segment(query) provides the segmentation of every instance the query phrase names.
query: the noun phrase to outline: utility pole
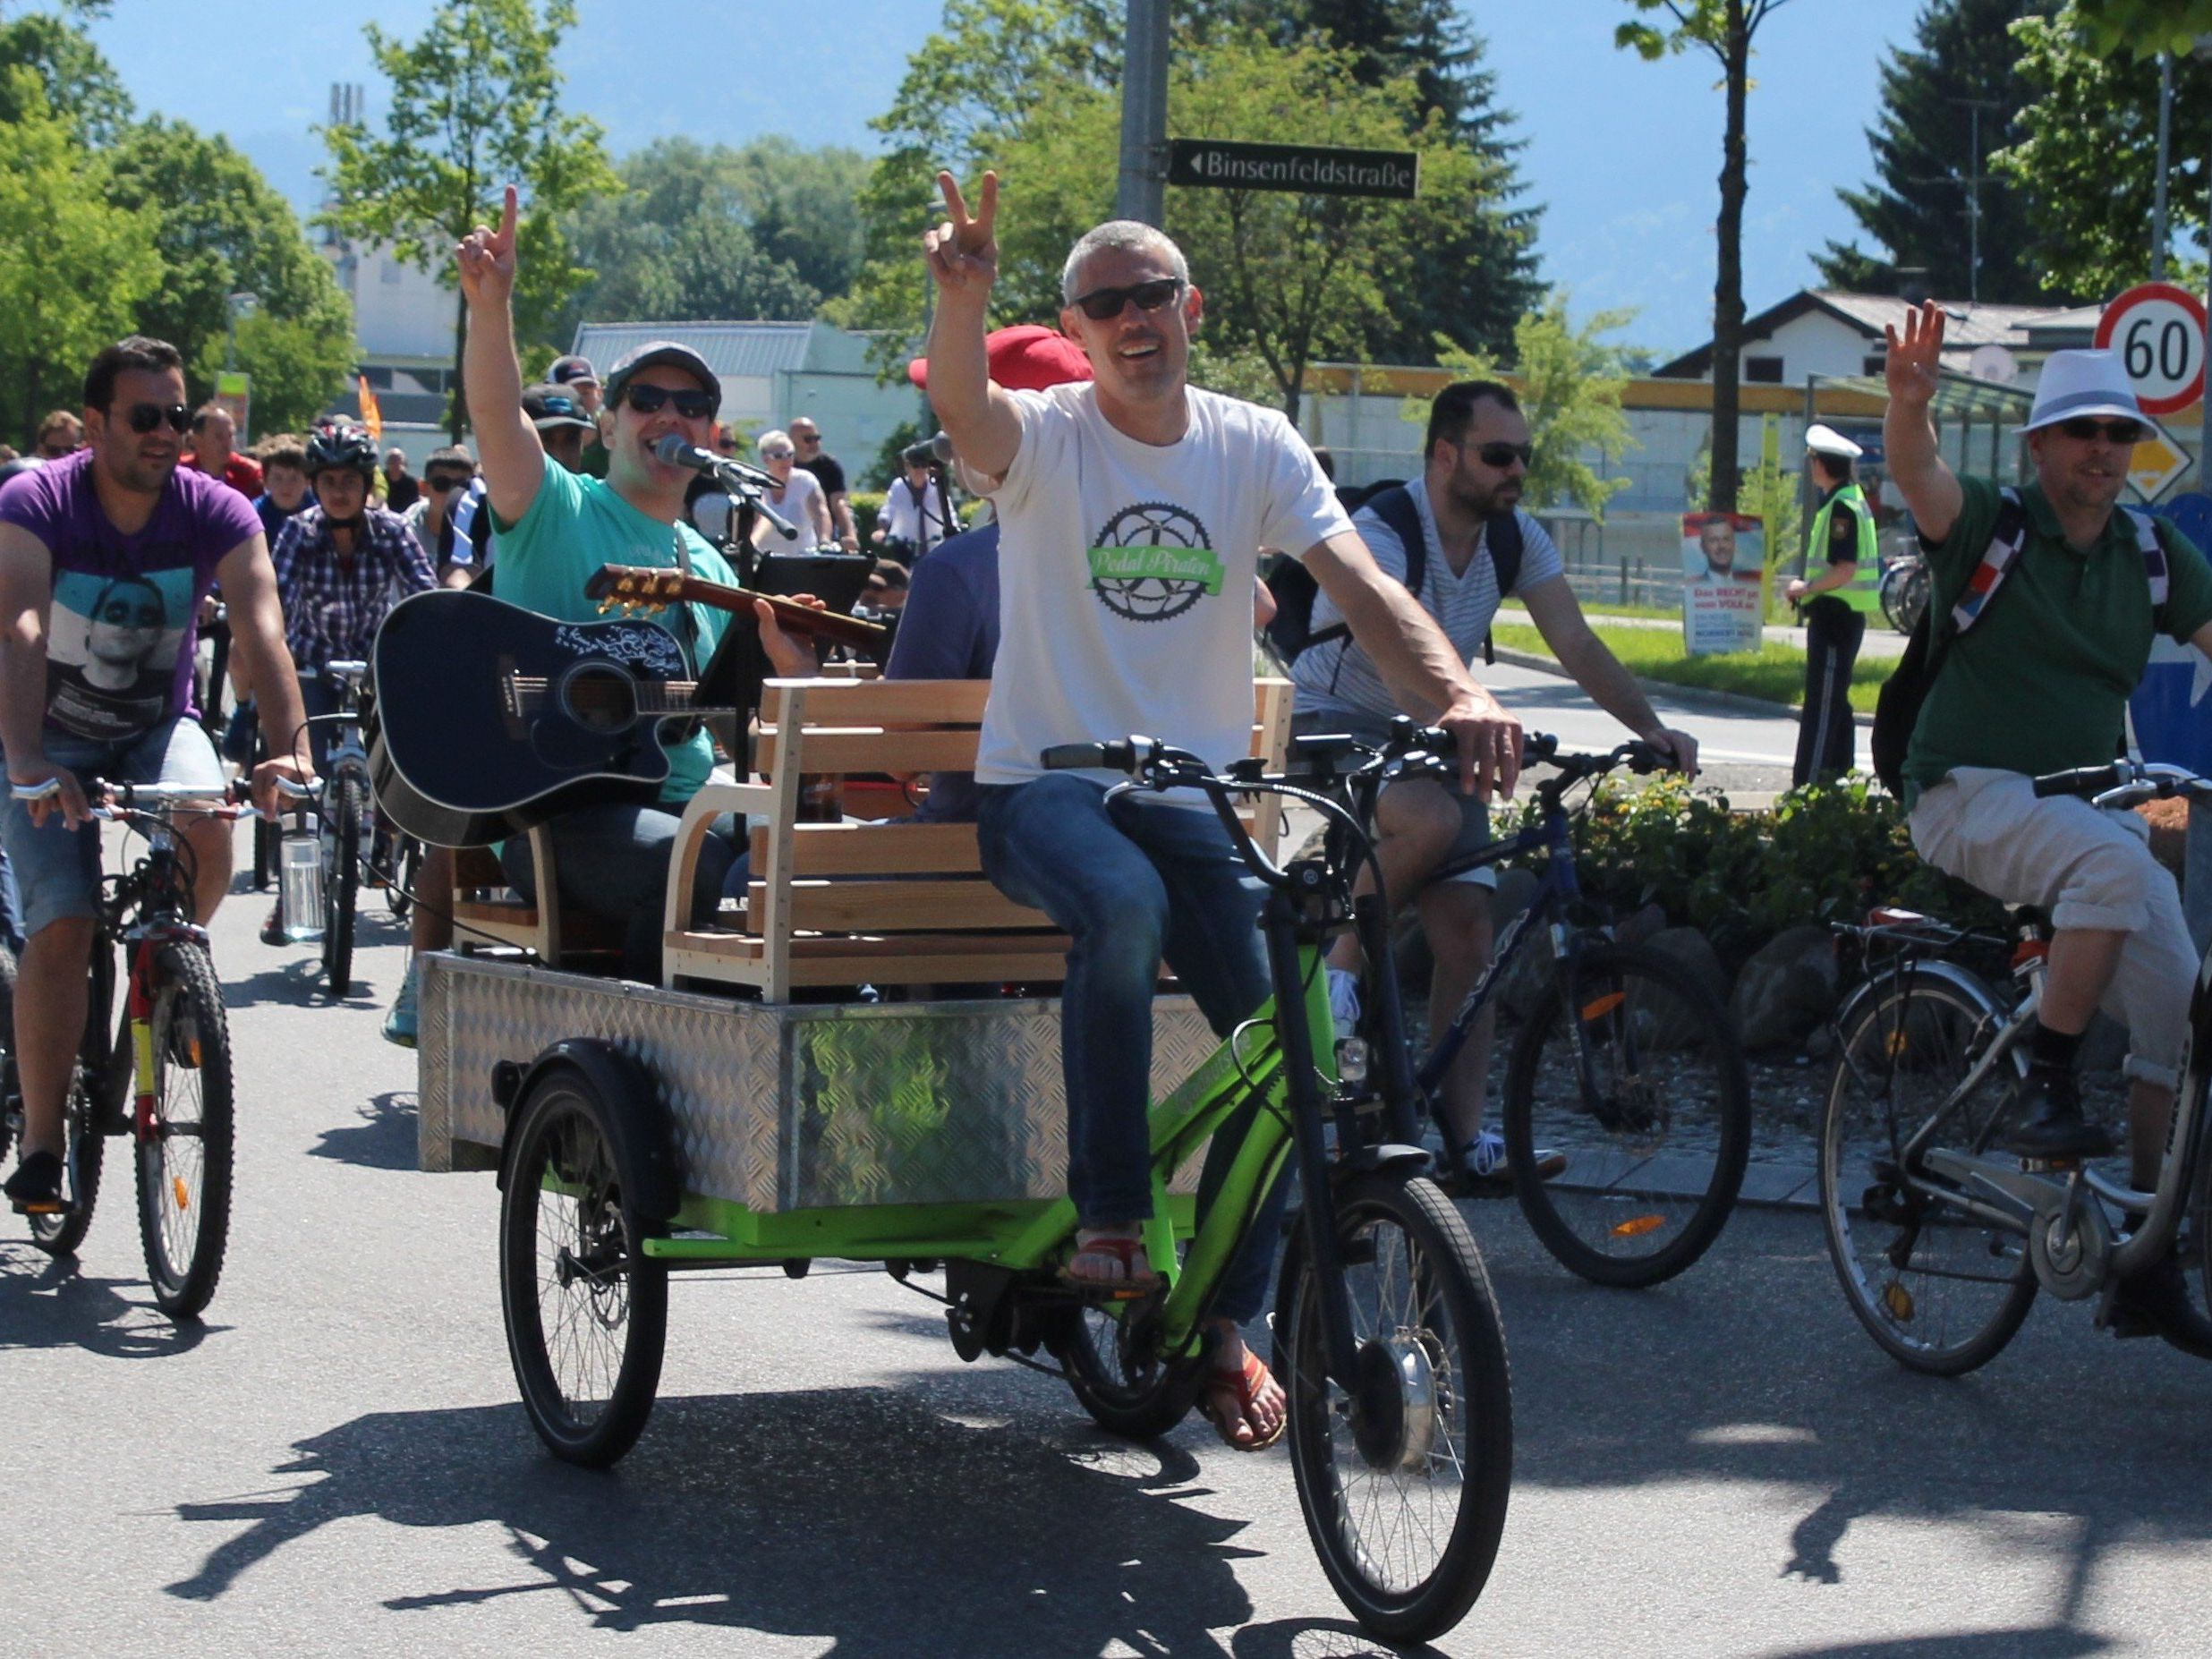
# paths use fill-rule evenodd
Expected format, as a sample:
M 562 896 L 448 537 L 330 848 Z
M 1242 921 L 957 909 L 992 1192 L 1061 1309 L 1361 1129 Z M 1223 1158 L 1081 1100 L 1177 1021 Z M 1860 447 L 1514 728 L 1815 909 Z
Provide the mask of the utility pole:
M 1978 302 L 1979 249 L 1979 229 L 1982 214 L 1979 203 L 1980 186 L 1991 181 L 1981 172 L 1980 118 L 1982 110 L 2003 108 L 2002 101 L 1992 99 L 1956 98 L 1945 100 L 1952 106 L 1967 108 L 1970 115 L 1970 168 L 1963 179 L 1954 175 L 1914 180 L 1920 184 L 1959 183 L 1965 191 L 1964 216 L 1968 221 L 1970 242 L 1968 297 L 1970 302 Z
M 1164 216 L 1165 156 L 1169 39 L 1169 0 L 1129 0 L 1127 10 L 1117 217 L 1161 227 Z
M 2163 280 L 2165 274 L 2168 235 L 2168 177 L 2171 163 L 2171 122 L 2174 96 L 2174 69 L 2172 53 L 2161 52 L 2159 58 L 2160 76 L 2152 238 L 2149 276 L 2154 280 Z

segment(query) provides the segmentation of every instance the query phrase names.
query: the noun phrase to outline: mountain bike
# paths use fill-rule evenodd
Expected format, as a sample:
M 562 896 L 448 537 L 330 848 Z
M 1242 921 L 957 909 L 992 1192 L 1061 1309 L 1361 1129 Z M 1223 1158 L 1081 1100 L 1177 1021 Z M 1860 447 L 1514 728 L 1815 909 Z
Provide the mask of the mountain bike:
M 311 717 L 308 725 L 331 727 L 334 731 L 319 767 L 320 783 L 309 812 L 316 821 L 322 903 L 319 933 L 310 918 L 283 918 L 294 938 L 317 937 L 327 988 L 333 998 L 344 998 L 351 989 L 356 919 L 366 853 L 375 843 L 376 823 L 367 746 L 363 734 L 361 688 L 369 668 L 365 661 L 339 659 L 326 663 L 320 672 L 338 690 L 339 708 L 332 714 Z
M 175 828 L 179 813 L 236 819 L 242 784 L 214 804 L 202 786 L 88 781 L 83 786 L 96 821 L 122 823 L 146 838 L 146 851 L 128 871 L 104 877 L 90 958 L 88 1015 L 67 1102 L 64 1212 L 30 1217 L 34 1243 L 55 1256 L 73 1254 L 89 1229 L 99 1188 L 106 1137 L 130 1136 L 134 1155 L 141 1242 L 156 1301 L 173 1319 L 194 1318 L 212 1297 L 222 1269 L 232 1195 L 234 1081 L 225 1007 L 203 929 L 194 922 L 191 855 Z M 0 1074 L 0 1152 L 24 1129 L 11 1017 Z M 120 950 L 124 1008 L 111 1034 Z M 19 799 L 53 793 L 52 786 L 14 792 Z
M 2119 1282 L 2161 1261 L 2190 1221 L 2207 1297 L 2212 1297 L 2212 1242 L 2208 1241 L 2208 1187 L 2212 1185 L 2212 965 L 2199 977 L 2190 1009 L 2191 1044 L 2157 1188 L 2142 1193 L 2083 1161 L 2029 1160 L 1995 1150 L 2028 1069 L 2027 1042 L 2042 995 L 2051 929 L 2039 912 L 2018 913 L 2010 987 L 2001 991 L 1952 957 L 1964 951 L 2002 949 L 2008 940 L 1905 911 L 1876 910 L 1866 923 L 1836 929 L 1866 950 L 1872 972 L 1841 1008 L 1818 1159 L 1820 1204 L 1831 1257 L 1848 1305 L 1877 1344 L 1909 1369 L 1951 1377 L 1991 1360 L 2020 1329 L 2039 1289 L 2068 1302 L 2098 1298 L 2097 1324 L 2111 1326 Z M 2036 778 L 2038 795 L 2085 795 L 2099 807 L 2128 807 L 2153 798 L 2212 802 L 2212 784 L 2180 767 L 2120 761 Z M 2212 1323 L 2160 1331 L 2184 1351 L 2212 1358 Z
M 1433 1110 L 1445 1079 L 1487 1007 L 1501 1007 L 1500 1049 L 1510 1051 L 1499 1115 L 1510 1170 L 1534 1170 L 1539 1148 L 1565 1151 L 1567 1170 L 1550 1181 L 1517 1172 L 1512 1188 L 1534 1233 L 1561 1264 L 1594 1283 L 1645 1288 L 1680 1274 L 1708 1250 L 1730 1215 L 1747 1166 L 1750 1138 L 1748 1068 L 1732 1020 L 1718 1000 L 1673 959 L 1642 946 L 1621 944 L 1587 910 L 1576 873 L 1568 792 L 1621 769 L 1645 775 L 1672 766 L 1669 757 L 1637 741 L 1602 753 L 1562 753 L 1554 736 L 1529 736 L 1523 766 L 1553 770 L 1536 784 L 1535 812 L 1519 833 L 1437 867 L 1431 881 L 1540 854 L 1543 860 L 1533 900 L 1498 936 L 1490 965 L 1417 1066 L 1413 1084 Z M 1372 827 L 1382 790 L 1400 778 L 1427 776 L 1457 788 L 1457 750 L 1401 717 L 1386 743 L 1342 785 L 1357 821 Z M 1521 1008 L 1502 994 L 1519 957 L 1543 939 L 1551 961 Z

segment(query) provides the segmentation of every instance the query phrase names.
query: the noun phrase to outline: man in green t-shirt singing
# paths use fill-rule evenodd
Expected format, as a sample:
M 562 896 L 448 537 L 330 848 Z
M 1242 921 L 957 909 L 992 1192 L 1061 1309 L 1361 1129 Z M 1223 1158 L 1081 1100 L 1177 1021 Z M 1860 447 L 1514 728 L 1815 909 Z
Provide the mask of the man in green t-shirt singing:
M 2157 1186 L 2198 964 L 2172 877 L 2150 856 L 2144 823 L 2132 813 L 2101 812 L 2079 796 L 2034 797 L 2035 775 L 2111 762 L 2122 738 L 2125 709 L 2160 631 L 2212 655 L 2212 566 L 2171 524 L 2157 527 L 2169 579 L 2164 608 L 2155 609 L 2147 558 L 2131 517 L 2115 510 L 2136 441 L 2150 433 L 2120 362 L 2108 352 L 2063 352 L 2046 361 L 2024 435 L 2037 479 L 2019 490 L 2024 522 L 2018 557 L 1970 630 L 1948 652 L 1921 708 L 1903 768 L 1913 844 L 1930 862 L 2003 901 L 2048 908 L 2055 929 L 2021 1100 L 2004 1144 L 2026 1157 L 2078 1159 L 2112 1152 L 2110 1136 L 2083 1118 L 2072 1070 L 2082 1032 L 2100 1005 L 2130 1028 L 2131 1177 L 2139 1190 Z M 1931 614 L 1946 618 L 1981 565 L 1999 521 L 2001 493 L 1991 481 L 1957 478 L 1940 458 L 1928 413 L 1939 370 L 1944 314 L 1928 303 L 1889 332 L 1885 444 L 1890 473 L 1914 515 L 1934 576 Z

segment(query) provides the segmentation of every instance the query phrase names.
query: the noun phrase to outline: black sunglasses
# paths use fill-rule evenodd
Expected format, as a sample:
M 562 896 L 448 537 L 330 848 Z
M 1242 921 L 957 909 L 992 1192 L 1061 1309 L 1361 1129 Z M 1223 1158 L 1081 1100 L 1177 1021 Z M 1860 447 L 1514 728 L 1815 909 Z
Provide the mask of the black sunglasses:
M 441 492 L 464 486 L 469 481 L 472 475 L 430 474 L 424 481 L 425 488 L 433 492 Z
M 132 432 L 140 435 L 149 434 L 166 421 L 173 431 L 181 434 L 193 427 L 191 413 L 183 403 L 164 406 L 150 403 L 140 403 L 132 405 L 123 416 Z
M 630 406 L 639 413 L 648 415 L 657 413 L 673 398 L 676 412 L 682 418 L 696 420 L 712 416 L 718 405 L 716 398 L 708 391 L 691 389 L 677 390 L 650 385 L 635 385 L 626 388 L 625 396 Z
M 1474 452 L 1484 465 L 1495 470 L 1503 470 L 1517 459 L 1526 470 L 1532 465 L 1534 454 L 1533 444 L 1512 444 L 1500 439 L 1481 444 Z M 1463 441 L 1460 447 L 1464 451 L 1467 447 Z
M 2100 437 L 2115 446 L 2132 446 L 2141 441 L 2145 434 L 2144 424 L 2136 421 L 2122 419 L 2103 421 L 2089 417 L 2076 417 L 2061 421 L 2058 428 L 2065 437 L 2079 441 L 2090 441 Z
M 1180 277 L 1154 279 L 1124 287 L 1104 286 L 1072 301 L 1070 304 L 1093 320 L 1104 321 L 1119 316 L 1126 304 L 1135 304 L 1139 311 L 1153 311 L 1169 304 L 1181 294 L 1185 284 Z

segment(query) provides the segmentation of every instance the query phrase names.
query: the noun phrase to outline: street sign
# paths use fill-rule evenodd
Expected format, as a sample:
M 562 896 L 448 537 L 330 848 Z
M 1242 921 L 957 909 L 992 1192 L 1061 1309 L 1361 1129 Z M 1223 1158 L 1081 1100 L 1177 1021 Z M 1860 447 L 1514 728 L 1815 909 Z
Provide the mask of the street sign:
M 2128 480 L 2146 502 L 2154 502 L 2191 469 L 2192 456 L 2176 442 L 2161 432 L 2154 432 L 2133 447 Z
M 1182 139 L 1170 140 L 1167 183 L 1175 185 L 1410 200 L 1417 194 L 1418 153 Z
M 244 371 L 219 370 L 216 377 L 216 389 L 214 401 L 224 406 L 233 416 L 236 441 L 242 447 L 248 441 L 251 387 L 250 375 Z
M 2207 346 L 2207 311 L 2202 300 L 2189 291 L 2167 283 L 2145 283 L 2125 291 L 2104 310 L 2094 336 L 2094 346 L 2117 352 L 2146 414 L 2166 416 L 2199 402 L 2204 389 Z

